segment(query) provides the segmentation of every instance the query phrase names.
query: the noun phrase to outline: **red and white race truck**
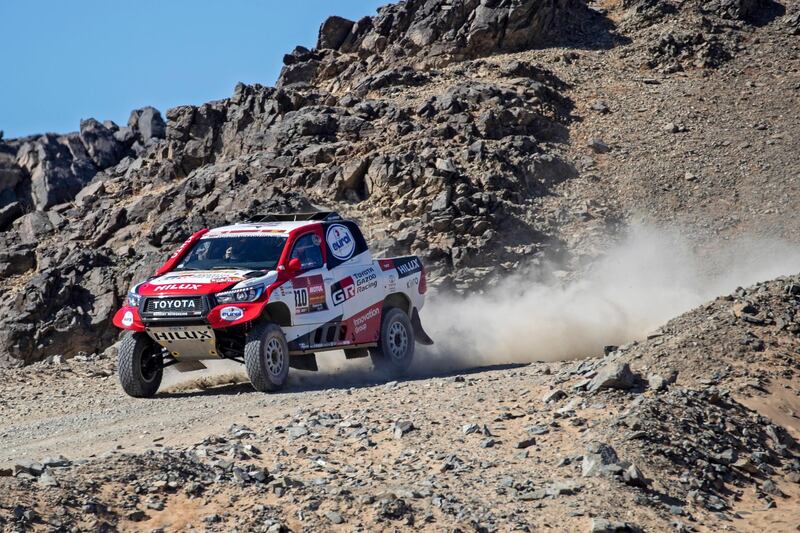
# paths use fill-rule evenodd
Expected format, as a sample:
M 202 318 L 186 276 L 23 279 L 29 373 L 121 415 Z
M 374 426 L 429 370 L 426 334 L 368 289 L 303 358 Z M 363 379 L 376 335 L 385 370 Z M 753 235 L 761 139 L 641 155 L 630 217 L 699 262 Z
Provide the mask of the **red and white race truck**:
M 112 320 L 116 326 L 128 331 L 119 349 L 118 375 L 124 391 L 134 397 L 151 397 L 157 392 L 165 366 L 177 365 L 181 371 L 203 368 L 202 360 L 230 359 L 244 364 L 253 386 L 260 391 L 276 391 L 286 383 L 290 367 L 317 371 L 316 352 L 343 349 L 348 358 L 371 356 L 376 367 L 402 373 L 411 364 L 416 343 L 433 344 L 421 326 L 419 314 L 426 290 L 425 270 L 418 256 L 374 260 L 356 223 L 329 212 L 258 216 L 245 223 L 198 231 L 189 238 L 150 279 L 133 287 Z

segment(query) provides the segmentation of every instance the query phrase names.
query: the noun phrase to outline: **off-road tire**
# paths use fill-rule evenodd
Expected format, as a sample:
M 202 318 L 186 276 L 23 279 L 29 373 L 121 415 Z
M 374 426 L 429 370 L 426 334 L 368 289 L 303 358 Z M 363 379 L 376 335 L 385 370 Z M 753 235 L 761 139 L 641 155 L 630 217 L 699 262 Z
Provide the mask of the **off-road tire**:
M 141 332 L 130 332 L 124 338 L 120 346 L 118 357 L 118 367 L 117 371 L 120 383 L 124 391 L 130 396 L 137 398 L 149 398 L 155 395 L 161 383 L 163 375 L 163 357 L 161 347 L 146 334 Z
M 257 325 L 247 335 L 244 353 L 245 364 L 247 373 L 253 387 L 260 392 L 272 392 L 280 390 L 286 383 L 289 371 L 289 355 L 288 344 L 281 328 L 276 324 L 268 322 Z
M 381 322 L 380 335 L 377 348 L 370 348 L 370 357 L 376 369 L 396 374 L 401 374 L 407 370 L 412 363 L 415 346 L 415 339 L 413 327 L 408 316 L 401 308 L 390 308 L 384 310 Z

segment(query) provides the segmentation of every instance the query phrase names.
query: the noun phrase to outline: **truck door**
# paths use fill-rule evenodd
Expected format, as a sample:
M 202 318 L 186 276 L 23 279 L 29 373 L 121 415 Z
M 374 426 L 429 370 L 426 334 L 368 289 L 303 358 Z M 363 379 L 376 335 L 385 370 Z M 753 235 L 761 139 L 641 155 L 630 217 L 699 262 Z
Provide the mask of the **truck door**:
M 333 283 L 331 287 L 331 300 L 333 307 L 343 316 L 344 339 L 352 343 L 373 342 L 377 328 L 373 326 L 380 323 L 380 313 L 383 297 L 383 289 L 379 286 L 380 274 L 375 268 L 365 241 L 357 225 L 348 221 L 331 223 L 326 229 L 326 243 L 328 247 L 328 265 L 333 277 Z
M 338 318 L 339 312 L 331 305 L 328 287 L 333 283 L 332 275 L 325 265 L 321 239 L 317 232 L 312 230 L 308 233 L 302 235 L 295 240 L 289 259 L 299 259 L 301 264 L 301 271 L 292 279 L 293 305 L 293 325 L 323 324 Z

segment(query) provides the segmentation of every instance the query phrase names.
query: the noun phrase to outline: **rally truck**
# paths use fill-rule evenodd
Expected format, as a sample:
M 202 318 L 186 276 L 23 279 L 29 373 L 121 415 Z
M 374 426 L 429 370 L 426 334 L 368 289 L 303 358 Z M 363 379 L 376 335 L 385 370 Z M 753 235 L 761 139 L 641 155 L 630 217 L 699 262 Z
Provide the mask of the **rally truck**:
M 117 311 L 112 322 L 126 332 L 119 348 L 118 373 L 123 390 L 132 397 L 153 397 L 160 386 L 164 368 L 174 365 L 181 371 L 203 369 L 205 360 L 226 359 L 242 363 L 256 391 L 277 391 L 286 383 L 290 367 L 317 371 L 316 352 L 343 350 L 347 358 L 370 357 L 376 368 L 400 374 L 411 365 L 416 343 L 429 344 L 433 342 L 422 328 L 419 314 L 426 292 L 426 277 L 422 261 L 416 256 L 374 259 L 357 224 L 332 212 L 261 215 L 233 225 L 199 231 L 190 236 L 151 278 L 130 288 L 124 306 Z

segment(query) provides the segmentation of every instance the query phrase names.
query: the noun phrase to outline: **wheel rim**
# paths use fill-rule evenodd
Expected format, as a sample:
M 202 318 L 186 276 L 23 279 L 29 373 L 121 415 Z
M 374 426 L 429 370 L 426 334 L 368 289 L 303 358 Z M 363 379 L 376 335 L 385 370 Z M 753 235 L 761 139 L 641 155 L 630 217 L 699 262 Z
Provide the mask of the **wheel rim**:
M 392 358 L 399 360 L 404 359 L 408 348 L 408 334 L 406 328 L 401 323 L 396 321 L 391 324 L 389 328 L 388 341 L 389 350 Z
M 280 375 L 283 370 L 285 361 L 285 356 L 282 344 L 280 342 L 277 338 L 271 338 L 267 343 L 265 350 L 265 358 L 268 371 L 270 374 L 275 376 Z
M 152 382 L 156 377 L 161 367 L 160 354 L 150 347 L 142 352 L 141 361 L 141 372 L 143 380 L 148 383 Z

